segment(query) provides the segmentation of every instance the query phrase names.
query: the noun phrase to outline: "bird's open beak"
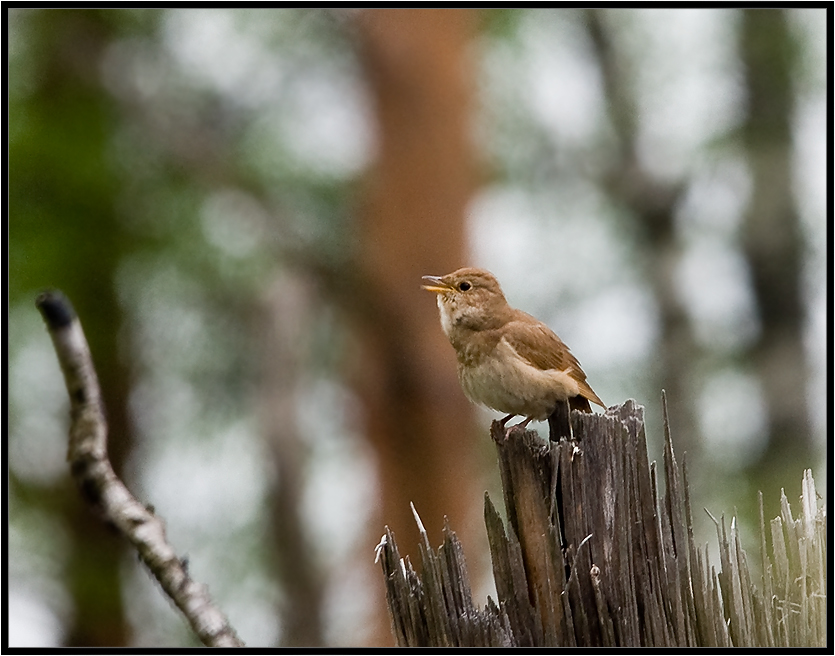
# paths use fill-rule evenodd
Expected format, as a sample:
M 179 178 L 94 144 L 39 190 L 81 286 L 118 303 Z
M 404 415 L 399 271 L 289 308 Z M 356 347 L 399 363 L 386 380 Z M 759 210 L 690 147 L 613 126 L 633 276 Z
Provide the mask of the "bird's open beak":
M 423 276 L 422 279 L 430 283 L 421 286 L 423 289 L 429 291 L 437 293 L 444 293 L 450 291 L 450 286 L 443 281 L 441 277 L 433 276 Z

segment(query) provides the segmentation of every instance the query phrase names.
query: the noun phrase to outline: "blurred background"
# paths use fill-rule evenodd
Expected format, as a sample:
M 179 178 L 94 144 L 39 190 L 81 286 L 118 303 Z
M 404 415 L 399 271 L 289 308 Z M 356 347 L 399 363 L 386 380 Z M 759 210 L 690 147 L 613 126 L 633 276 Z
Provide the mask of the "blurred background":
M 651 461 L 662 458 L 661 389 L 666 389 L 675 449 L 686 454 L 699 542 L 716 542 L 715 529 L 704 512 L 738 514 L 753 562 L 759 559 L 757 490 L 764 493 L 766 518 L 777 516 L 781 487 L 795 504 L 803 468 L 812 468 L 820 490 L 825 489 L 826 405 L 825 284 L 828 20 L 825 9 L 463 10 L 167 9 L 80 10 L 7 10 L 9 111 L 8 540 L 9 637 L 11 646 L 190 646 L 197 642 L 134 555 L 82 505 L 65 465 L 68 404 L 59 368 L 33 299 L 45 287 L 60 287 L 73 301 L 89 339 L 107 403 L 112 463 L 131 489 L 166 520 L 169 539 L 250 646 L 379 646 L 392 644 L 381 576 L 372 558 L 385 524 L 394 528 L 401 551 L 417 556 L 417 536 L 408 503 L 413 501 L 437 547 L 445 515 L 463 543 L 478 605 L 492 589 L 482 511 L 484 490 L 498 500 L 498 474 L 487 429 L 495 413 L 470 407 L 457 384 L 454 353 L 440 330 L 434 296 L 419 289 L 420 276 L 477 264 L 496 273 L 511 304 L 543 319 L 570 345 L 599 395 L 609 406 L 633 397 L 645 406 Z

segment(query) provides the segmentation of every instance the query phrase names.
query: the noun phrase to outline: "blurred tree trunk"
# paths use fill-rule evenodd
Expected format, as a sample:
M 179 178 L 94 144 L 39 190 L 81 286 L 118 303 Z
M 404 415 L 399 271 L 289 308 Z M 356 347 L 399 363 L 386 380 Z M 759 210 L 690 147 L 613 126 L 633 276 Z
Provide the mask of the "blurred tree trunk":
M 638 155 L 638 111 L 632 74 L 622 54 L 616 51 L 605 10 L 590 9 L 586 11 L 586 24 L 600 68 L 607 111 L 619 145 L 602 182 L 614 201 L 625 207 L 632 216 L 637 235 L 636 241 L 645 250 L 646 274 L 658 307 L 660 322 L 660 341 L 654 379 L 658 381 L 658 394 L 661 388 L 666 390 L 671 425 L 680 448 L 691 456 L 698 456 L 699 446 L 696 416 L 693 401 L 696 396 L 691 377 L 699 354 L 685 306 L 676 287 L 676 270 L 679 264 L 681 249 L 674 223 L 676 205 L 685 186 L 683 181 L 671 181 L 659 179 L 643 166 Z
M 814 454 L 807 402 L 807 370 L 803 345 L 804 313 L 801 270 L 803 241 L 792 189 L 792 164 L 793 150 L 791 125 L 793 109 L 793 43 L 784 9 L 749 9 L 741 12 L 739 48 L 744 67 L 744 86 L 747 94 L 746 115 L 743 127 L 743 141 L 753 184 L 743 227 L 743 249 L 749 265 L 761 326 L 760 336 L 749 353 L 760 383 L 768 414 L 768 438 L 766 448 L 748 470 L 754 489 L 766 490 L 772 487 L 787 487 L 801 478 L 803 469 L 813 463 Z M 764 493 L 765 498 L 775 500 L 765 517 L 779 515 L 776 493 Z
M 27 290 L 32 296 L 43 287 L 59 287 L 70 297 L 84 325 L 101 383 L 109 427 L 109 454 L 114 467 L 120 475 L 134 438 L 128 414 L 129 369 L 120 358 L 118 338 L 123 316 L 114 287 L 116 268 L 128 242 L 114 213 L 117 189 L 108 161 L 108 136 L 113 114 L 98 80 L 100 57 L 113 29 L 102 13 L 89 11 L 48 10 L 30 15 L 32 31 L 49 44 L 45 58 L 32 63 L 40 68 L 32 78 L 37 83 L 18 110 L 26 116 L 22 124 L 30 136 L 9 147 L 10 215 L 9 238 L 29 255 L 10 264 L 10 284 L 17 296 Z M 65 580 L 73 606 L 65 636 L 66 647 L 119 647 L 129 644 L 130 630 L 124 612 L 120 567 L 126 554 L 125 543 L 111 531 L 83 503 L 68 474 L 57 484 L 69 538 Z M 55 491 L 43 490 L 44 499 L 54 498 Z
M 475 16 L 470 10 L 432 9 L 374 9 L 361 12 L 357 18 L 362 58 L 376 111 L 378 160 L 370 174 L 358 214 L 357 235 L 358 293 L 365 297 L 353 319 L 358 346 L 355 365 L 356 388 L 363 402 L 365 430 L 379 457 L 381 508 L 374 530 L 378 539 L 385 524 L 392 528 L 404 550 L 416 555 L 419 536 L 408 504 L 412 501 L 423 518 L 432 544 L 441 541 L 443 516 L 448 516 L 469 554 L 479 551 L 473 535 L 480 535 L 480 490 L 476 440 L 488 437 L 476 434 L 472 408 L 463 396 L 457 378 L 454 354 L 441 330 L 434 297 L 421 289 L 421 275 L 446 273 L 467 264 L 465 210 L 475 185 L 473 149 L 471 145 L 472 71 L 466 57 L 475 26 Z M 386 643 L 392 642 L 380 589 L 381 611 Z
M 748 108 L 741 134 L 753 181 L 752 197 L 744 218 L 742 247 L 750 269 L 762 330 L 749 355 L 761 385 L 769 418 L 767 446 L 759 459 L 748 468 L 751 489 L 759 489 L 776 504 L 766 510 L 766 517 L 779 515 L 778 494 L 767 491 L 801 479 L 803 469 L 812 463 L 813 453 L 806 395 L 806 368 L 802 337 L 804 318 L 801 283 L 802 236 L 792 196 L 792 44 L 785 11 L 777 9 L 753 9 L 740 12 L 739 51 L 744 66 Z M 673 433 L 689 457 L 698 456 L 700 450 L 693 401 L 697 393 L 690 378 L 700 356 L 684 306 L 675 287 L 675 271 L 680 253 L 674 223 L 675 205 L 687 181 L 670 182 L 656 179 L 641 165 L 636 151 L 637 117 L 635 94 L 622 55 L 615 50 L 605 10 L 586 10 L 587 26 L 601 69 L 610 120 L 619 141 L 619 154 L 614 159 L 605 183 L 612 196 L 631 211 L 642 228 L 640 241 L 647 246 L 647 259 L 653 262 L 650 277 L 661 316 L 660 384 L 667 389 Z M 741 510 L 754 523 L 758 514 L 753 494 L 750 506 Z
M 289 272 L 277 279 L 263 300 L 259 318 L 261 338 L 256 341 L 261 346 L 260 355 L 261 418 L 268 451 L 273 463 L 274 481 L 270 496 L 273 564 L 282 589 L 282 602 L 278 610 L 282 626 L 280 647 L 318 647 L 324 644 L 322 620 L 323 592 L 322 574 L 317 568 L 315 553 L 307 534 L 301 511 L 305 464 L 304 448 L 299 435 L 296 417 L 298 383 L 307 360 L 306 355 L 311 318 L 311 291 L 300 275 Z

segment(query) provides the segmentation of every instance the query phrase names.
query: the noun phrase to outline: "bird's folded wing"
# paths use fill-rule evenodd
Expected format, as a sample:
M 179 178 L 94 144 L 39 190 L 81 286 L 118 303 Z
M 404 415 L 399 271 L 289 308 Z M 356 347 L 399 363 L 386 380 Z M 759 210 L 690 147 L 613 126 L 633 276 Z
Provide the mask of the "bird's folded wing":
M 531 321 L 512 321 L 504 325 L 504 337 L 517 353 L 521 357 L 535 367 L 541 370 L 550 370 L 567 371 L 572 378 L 577 381 L 582 396 L 599 405 L 605 407 L 603 403 L 586 381 L 586 377 L 578 361 L 561 339 L 543 323 L 531 317 Z

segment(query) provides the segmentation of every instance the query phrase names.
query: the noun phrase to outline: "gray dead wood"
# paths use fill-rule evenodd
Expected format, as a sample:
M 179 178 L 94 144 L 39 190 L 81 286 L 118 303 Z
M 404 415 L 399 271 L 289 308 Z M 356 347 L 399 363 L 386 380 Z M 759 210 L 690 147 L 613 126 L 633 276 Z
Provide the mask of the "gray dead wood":
M 535 432 L 512 431 L 507 440 L 497 422 L 491 428 L 501 474 L 506 521 L 502 519 L 489 496 L 485 495 L 485 518 L 497 596 L 480 609 L 473 601 L 460 542 L 447 524 L 441 548 L 433 551 L 421 526 L 420 562 L 417 571 L 409 559 L 400 557 L 393 533 L 388 529 L 377 551 L 383 570 L 393 631 L 398 646 L 525 647 L 618 646 L 633 647 L 821 647 L 826 645 L 826 512 L 819 504 L 810 471 L 804 475 L 801 517 L 795 519 L 784 495 L 782 514 L 767 526 L 762 520 L 760 552 L 762 577 L 755 581 L 734 520 L 716 519 L 720 558 L 718 571 L 708 561 L 707 547 L 695 544 L 686 466 L 677 462 L 665 415 L 663 481 L 648 458 L 642 408 L 631 400 L 600 415 L 571 411 L 572 440 L 545 443 Z

